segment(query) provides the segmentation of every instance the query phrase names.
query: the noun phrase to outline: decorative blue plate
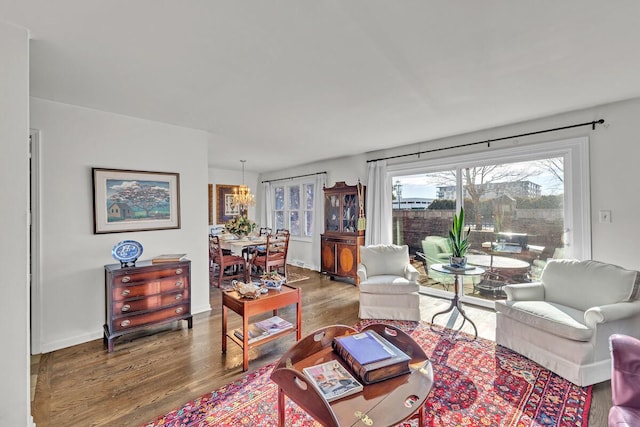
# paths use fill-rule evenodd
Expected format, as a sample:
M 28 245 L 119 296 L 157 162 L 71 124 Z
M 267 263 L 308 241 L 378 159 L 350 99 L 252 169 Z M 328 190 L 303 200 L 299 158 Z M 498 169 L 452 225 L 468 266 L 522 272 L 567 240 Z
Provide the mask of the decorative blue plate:
M 134 261 L 140 257 L 143 251 L 143 247 L 139 242 L 132 240 L 125 240 L 118 243 L 113 247 L 112 252 L 112 256 L 117 260 L 125 263 Z

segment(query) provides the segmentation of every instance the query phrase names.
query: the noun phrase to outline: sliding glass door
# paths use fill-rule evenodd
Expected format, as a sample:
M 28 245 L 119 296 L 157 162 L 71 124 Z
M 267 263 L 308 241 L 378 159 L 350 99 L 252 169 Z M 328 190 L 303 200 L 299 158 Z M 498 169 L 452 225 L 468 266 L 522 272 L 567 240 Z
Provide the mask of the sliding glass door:
M 423 273 L 421 280 L 424 292 L 445 296 L 453 292 L 453 276 L 432 271 L 431 265 L 448 262 L 449 248 L 447 237 L 453 214 L 464 206 L 466 227 L 471 229 L 468 262 L 486 270 L 484 275 L 464 277 L 462 298 L 490 307 L 494 300 L 504 298 L 503 285 L 510 283 L 523 283 L 536 280 L 548 259 L 561 257 L 586 258 L 590 256 L 589 210 L 588 195 L 588 145 L 585 138 L 537 145 L 523 148 L 496 150 L 492 152 L 390 167 L 389 171 L 392 184 L 393 234 L 394 243 L 409 245 L 411 254 L 415 256 L 415 264 Z

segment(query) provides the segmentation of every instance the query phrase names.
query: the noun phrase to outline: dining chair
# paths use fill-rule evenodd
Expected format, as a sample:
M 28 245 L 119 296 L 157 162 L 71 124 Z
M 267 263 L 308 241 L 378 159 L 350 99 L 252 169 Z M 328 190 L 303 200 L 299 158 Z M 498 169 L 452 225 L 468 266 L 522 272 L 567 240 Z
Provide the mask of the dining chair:
M 242 249 L 242 254 L 248 262 L 251 256 L 257 251 L 260 252 L 264 252 L 264 245 L 260 245 L 258 246 L 254 246 L 246 247 Z M 262 239 L 272 232 L 272 229 L 269 227 L 261 227 L 259 230 L 259 235 Z
M 287 272 L 287 265 L 286 261 L 287 257 L 289 239 L 290 235 L 288 231 L 284 230 L 273 234 L 268 234 L 266 240 L 265 248 L 264 252 L 256 251 L 254 255 L 250 260 L 250 270 L 252 275 L 258 277 L 264 272 L 268 272 L 275 271 L 280 272 L 282 269 L 282 273 L 286 278 Z
M 218 236 L 210 236 L 210 262 L 211 266 L 210 271 L 210 276 L 216 276 L 216 266 L 217 268 L 218 276 L 215 282 L 218 287 L 223 287 L 223 280 L 237 279 L 241 279 L 247 282 L 249 278 L 246 260 L 242 256 L 224 253 Z

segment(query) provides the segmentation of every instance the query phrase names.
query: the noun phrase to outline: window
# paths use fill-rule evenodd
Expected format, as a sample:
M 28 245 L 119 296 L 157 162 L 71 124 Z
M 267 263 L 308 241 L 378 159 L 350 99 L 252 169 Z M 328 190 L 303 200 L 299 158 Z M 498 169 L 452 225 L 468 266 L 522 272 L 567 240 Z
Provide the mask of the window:
M 294 184 L 282 185 L 273 187 L 273 222 L 276 229 L 288 229 L 292 237 L 311 238 L 313 234 L 313 224 L 314 218 L 313 214 L 315 199 L 315 185 L 312 183 L 298 183 Z
M 488 273 L 473 279 L 465 277 L 461 292 L 467 299 L 491 301 L 505 296 L 500 288 L 507 283 L 520 283 L 537 279 L 546 259 L 559 256 L 583 259 L 590 258 L 588 152 L 588 138 L 574 139 L 485 152 L 476 154 L 395 166 L 388 169 L 392 185 L 393 235 L 394 244 L 409 244 L 410 252 L 424 252 L 428 270 L 430 265 L 446 262 L 444 248 L 453 213 L 460 207 L 464 207 L 466 227 L 470 229 L 471 254 L 467 257 Z M 425 285 L 436 294 L 452 290 L 451 277 L 428 271 L 430 281 Z M 418 200 L 426 207 L 418 212 L 405 201 Z

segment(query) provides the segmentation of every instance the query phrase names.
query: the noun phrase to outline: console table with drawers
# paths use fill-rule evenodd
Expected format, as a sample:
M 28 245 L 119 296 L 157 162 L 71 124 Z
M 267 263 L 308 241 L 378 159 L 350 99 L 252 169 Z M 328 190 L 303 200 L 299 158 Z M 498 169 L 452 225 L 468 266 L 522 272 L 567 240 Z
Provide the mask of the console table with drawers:
M 149 261 L 139 261 L 135 267 L 123 267 L 119 264 L 105 265 L 105 280 L 106 322 L 104 326 L 104 341 L 109 352 L 113 351 L 114 345 L 113 340 L 120 336 L 174 321 L 187 320 L 188 328 L 192 328 L 191 302 L 190 291 L 190 260 L 176 262 L 153 264 Z

